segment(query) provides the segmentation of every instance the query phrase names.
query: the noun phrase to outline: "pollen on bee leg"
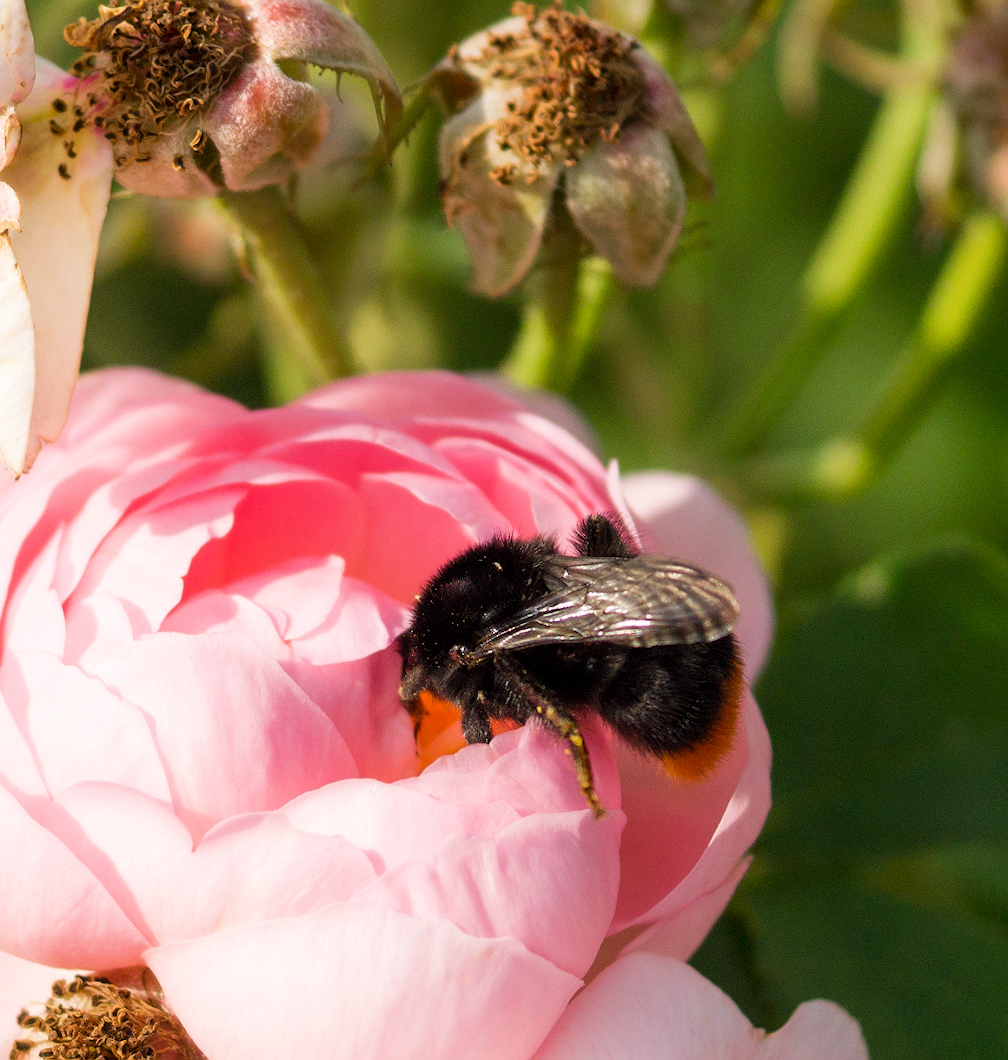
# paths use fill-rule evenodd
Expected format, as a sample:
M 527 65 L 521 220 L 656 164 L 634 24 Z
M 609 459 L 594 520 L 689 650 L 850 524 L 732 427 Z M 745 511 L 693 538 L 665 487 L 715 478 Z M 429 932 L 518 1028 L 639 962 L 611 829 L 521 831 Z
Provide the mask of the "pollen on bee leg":
M 596 818 L 600 819 L 607 814 L 595 791 L 590 761 L 584 739 L 573 718 L 558 709 L 548 701 L 536 696 L 534 700 L 536 712 L 567 744 L 566 751 L 572 756 L 580 788 Z

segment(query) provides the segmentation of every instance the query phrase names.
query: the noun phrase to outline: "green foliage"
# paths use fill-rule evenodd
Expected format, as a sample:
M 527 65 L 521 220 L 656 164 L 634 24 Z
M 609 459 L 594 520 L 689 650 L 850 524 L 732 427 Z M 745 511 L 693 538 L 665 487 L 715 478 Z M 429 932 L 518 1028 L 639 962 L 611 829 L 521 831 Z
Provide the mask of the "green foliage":
M 757 694 L 774 738 L 774 805 L 751 871 L 726 917 L 695 958 L 698 967 L 728 988 L 753 1017 L 775 1025 L 803 999 L 821 995 L 844 1005 L 860 1020 L 875 1060 L 999 1057 L 1008 1049 L 1008 695 L 1008 560 L 986 548 L 962 545 L 935 548 L 917 557 L 876 562 L 846 581 L 829 599 L 784 624 Z

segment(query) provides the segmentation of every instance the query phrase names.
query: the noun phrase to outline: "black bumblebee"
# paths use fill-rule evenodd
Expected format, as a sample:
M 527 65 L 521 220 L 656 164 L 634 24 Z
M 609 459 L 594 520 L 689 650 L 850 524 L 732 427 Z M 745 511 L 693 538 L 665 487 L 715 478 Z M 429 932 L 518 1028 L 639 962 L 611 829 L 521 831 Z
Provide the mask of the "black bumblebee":
M 740 610 L 730 587 L 711 575 L 661 556 L 638 554 L 616 521 L 594 514 L 580 522 L 574 537 L 577 555 L 561 554 L 551 538 L 514 539 L 500 536 L 466 550 L 441 568 L 416 600 L 412 624 L 396 642 L 403 659 L 400 696 L 418 727 L 424 713 L 420 693 L 427 691 L 460 707 L 463 735 L 468 743 L 490 741 L 492 719 L 509 719 L 521 724 L 536 715 L 567 742 L 586 799 L 598 817 L 605 813 L 594 791 L 589 758 L 575 719 L 578 711 L 595 711 L 632 747 L 674 764 L 685 761 L 685 773 L 702 774 L 729 746 L 742 689 L 742 666 L 732 629 Z

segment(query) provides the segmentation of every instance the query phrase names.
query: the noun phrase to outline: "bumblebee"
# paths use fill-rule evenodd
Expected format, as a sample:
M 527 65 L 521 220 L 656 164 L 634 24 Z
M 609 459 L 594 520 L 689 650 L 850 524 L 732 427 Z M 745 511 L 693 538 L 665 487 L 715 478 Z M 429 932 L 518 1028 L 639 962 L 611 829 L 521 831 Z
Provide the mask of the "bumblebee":
M 463 735 L 468 743 L 490 742 L 492 719 L 522 723 L 537 717 L 567 743 L 585 799 L 598 817 L 605 812 L 595 792 L 589 758 L 576 718 L 594 711 L 629 745 L 688 775 L 702 775 L 729 747 L 743 687 L 741 659 L 732 631 L 740 611 L 732 590 L 716 577 L 662 556 L 639 554 L 618 522 L 598 513 L 581 521 L 573 537 L 577 555 L 561 554 L 554 539 L 497 537 L 468 549 L 439 569 L 416 600 L 411 625 L 396 641 L 403 660 L 399 695 L 419 728 L 424 712 L 420 694 L 426 691 L 459 707 Z

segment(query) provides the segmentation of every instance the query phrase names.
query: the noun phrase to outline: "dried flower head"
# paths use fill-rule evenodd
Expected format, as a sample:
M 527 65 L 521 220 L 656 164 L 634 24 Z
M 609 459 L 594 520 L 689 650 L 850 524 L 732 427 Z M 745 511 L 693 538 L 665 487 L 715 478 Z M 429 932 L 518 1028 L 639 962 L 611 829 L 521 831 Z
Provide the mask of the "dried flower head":
M 454 47 L 428 77 L 427 87 L 450 116 L 441 132 L 440 157 L 446 217 L 464 236 L 474 262 L 477 289 L 491 295 L 503 294 L 522 278 L 538 252 L 554 195 L 559 190 L 578 230 L 627 284 L 651 284 L 660 273 L 681 230 L 687 202 L 681 162 L 695 191 L 709 195 L 712 186 L 704 150 L 671 79 L 635 40 L 581 14 L 568 13 L 558 2 L 540 13 L 527 3 L 514 4 L 512 17 Z
M 283 180 L 308 163 L 325 134 L 328 109 L 313 86 L 282 71 L 275 60 L 290 59 L 365 76 L 384 104 L 386 120 L 399 110 L 399 100 L 393 77 L 372 42 L 357 24 L 321 0 L 129 0 L 120 7 L 99 7 L 98 18 L 66 27 L 66 40 L 85 52 L 71 67 L 80 84 L 71 97 L 54 101 L 57 113 L 50 123 L 53 135 L 64 138 L 70 177 L 74 134 L 89 126 L 100 129 L 111 146 L 118 180 L 126 186 L 146 193 L 173 196 L 211 194 L 223 187 L 245 191 Z
M 25 1036 L 14 1041 L 9 1060 L 175 1060 L 205 1060 L 172 1013 L 165 1006 L 163 996 L 152 974 L 146 969 L 124 969 L 110 976 L 78 975 L 71 979 L 55 981 L 43 1011 L 35 1015 L 23 1008 L 16 1020 Z
M 959 127 L 967 175 L 973 187 L 996 209 L 1008 219 L 1008 7 L 974 15 L 962 24 L 950 48 L 945 74 L 946 101 Z

